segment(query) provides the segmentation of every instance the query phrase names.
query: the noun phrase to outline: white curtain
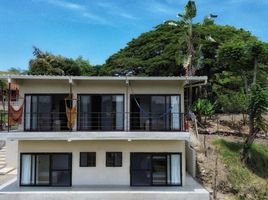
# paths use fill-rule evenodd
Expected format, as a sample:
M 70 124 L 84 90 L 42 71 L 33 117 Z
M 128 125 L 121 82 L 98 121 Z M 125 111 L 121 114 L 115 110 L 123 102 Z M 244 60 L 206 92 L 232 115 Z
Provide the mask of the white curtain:
M 171 126 L 173 130 L 179 130 L 180 128 L 180 109 L 179 107 L 180 103 L 179 96 L 171 96 L 171 112 L 172 122 L 172 126 Z
M 124 107 L 123 102 L 123 96 L 121 95 L 119 96 L 118 94 L 116 97 L 116 129 L 118 130 L 122 130 L 123 128 L 123 121 L 124 117 L 123 108 Z
M 91 109 L 91 97 L 89 96 L 81 96 L 81 102 L 80 106 L 81 104 L 80 117 L 81 117 L 80 119 L 81 127 L 79 127 L 83 129 L 87 129 L 91 128 L 91 124 L 92 118 L 90 117 Z
M 22 170 L 21 168 L 21 184 L 27 185 L 31 183 L 31 155 L 22 155 L 21 166 Z
M 181 164 L 180 166 L 181 160 L 180 155 L 174 155 L 176 154 L 172 155 L 171 156 L 171 184 L 181 184 Z

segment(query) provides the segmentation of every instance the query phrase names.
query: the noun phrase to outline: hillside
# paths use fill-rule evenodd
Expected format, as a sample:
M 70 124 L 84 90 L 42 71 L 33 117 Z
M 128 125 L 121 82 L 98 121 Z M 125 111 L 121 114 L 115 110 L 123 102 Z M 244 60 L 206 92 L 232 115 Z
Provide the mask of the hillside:
M 236 125 L 241 124 L 241 117 L 238 115 L 217 115 L 208 121 L 206 128 L 206 134 L 199 135 L 199 140 L 196 141 L 194 146 L 197 152 L 198 180 L 212 193 L 214 185 L 215 175 L 217 169 L 216 183 L 217 193 L 217 199 L 222 200 L 268 200 L 268 146 L 267 133 L 259 135 L 251 149 L 251 157 L 250 162 L 246 167 L 241 163 L 240 154 L 243 145 L 244 137 L 248 134 L 244 131 L 247 127 L 241 125 L 240 130 Z M 218 157 L 217 164 L 215 163 Z

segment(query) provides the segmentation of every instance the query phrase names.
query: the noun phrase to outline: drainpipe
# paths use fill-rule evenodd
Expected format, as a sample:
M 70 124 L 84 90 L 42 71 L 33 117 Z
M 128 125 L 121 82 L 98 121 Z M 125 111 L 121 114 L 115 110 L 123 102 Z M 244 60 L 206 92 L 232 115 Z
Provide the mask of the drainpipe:
M 11 79 L 9 76 L 8 81 L 8 133 L 10 130 L 10 109 L 11 95 L 11 91 L 10 93 L 11 87 Z
M 126 101 L 125 103 L 126 109 L 125 115 L 126 127 L 126 131 L 129 131 L 129 81 L 126 75 L 126 99 L 125 97 Z

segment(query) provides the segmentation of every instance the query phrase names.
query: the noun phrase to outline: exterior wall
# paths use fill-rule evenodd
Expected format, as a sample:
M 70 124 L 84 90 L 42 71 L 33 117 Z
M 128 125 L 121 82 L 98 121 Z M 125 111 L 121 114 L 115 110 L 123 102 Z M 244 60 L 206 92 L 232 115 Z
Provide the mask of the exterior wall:
M 49 152 L 72 152 L 72 185 L 123 185 L 130 186 L 130 152 L 182 152 L 182 174 L 183 186 L 185 183 L 186 172 L 185 167 L 185 141 L 73 141 L 69 142 L 65 141 L 19 141 L 18 152 L 19 150 L 18 159 L 19 160 L 20 153 Z M 82 152 L 96 152 L 96 167 L 79 167 L 79 153 Z M 122 152 L 122 167 L 106 167 L 106 151 L 117 151 Z M 18 181 L 20 176 L 18 172 Z
M 78 80 L 73 82 L 72 89 L 74 95 L 74 99 L 77 99 L 77 94 L 124 94 L 125 98 L 125 102 L 124 111 L 129 113 L 130 109 L 129 101 L 131 93 L 132 94 L 177 94 L 181 95 L 181 112 L 184 113 L 184 81 L 144 81 L 130 80 L 128 86 L 125 81 L 120 80 L 112 81 L 105 80 L 101 81 L 91 80 L 87 81 L 83 80 Z M 68 94 L 70 91 L 69 82 L 66 80 L 21 80 L 16 82 L 20 87 L 20 95 L 24 97 L 25 94 L 40 94 L 44 93 L 51 94 L 64 93 Z M 129 126 L 127 118 L 125 116 L 125 130 Z M 23 131 L 23 125 L 19 128 Z M 74 106 L 76 103 L 74 101 Z M 74 131 L 76 128 L 74 126 Z
M 187 141 L 185 145 L 186 151 L 185 149 L 186 157 L 186 169 L 189 174 L 193 177 L 196 177 L 196 152 L 191 146 L 188 141 Z
M 16 160 L 18 153 L 18 141 L 14 141 L 6 140 L 6 163 L 7 167 L 12 167 L 16 168 L 17 166 L 17 158 Z

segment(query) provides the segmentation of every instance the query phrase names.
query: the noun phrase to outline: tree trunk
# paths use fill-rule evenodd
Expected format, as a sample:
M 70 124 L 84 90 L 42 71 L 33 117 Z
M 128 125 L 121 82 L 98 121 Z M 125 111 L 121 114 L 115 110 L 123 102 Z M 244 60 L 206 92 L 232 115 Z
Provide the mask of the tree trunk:
M 244 82 L 244 91 L 246 95 L 248 92 L 248 81 L 246 75 L 246 74 L 243 70 L 242 73 L 242 78 Z
M 256 84 L 257 68 L 258 63 L 256 57 L 254 60 L 254 67 L 253 80 L 253 84 Z
M 252 114 L 249 114 L 249 134 L 246 139 L 245 143 L 244 143 L 242 152 L 241 157 L 241 159 L 244 164 L 248 163 L 250 156 L 250 149 L 255 139 L 257 132 L 255 131 L 254 124 L 254 118 Z

